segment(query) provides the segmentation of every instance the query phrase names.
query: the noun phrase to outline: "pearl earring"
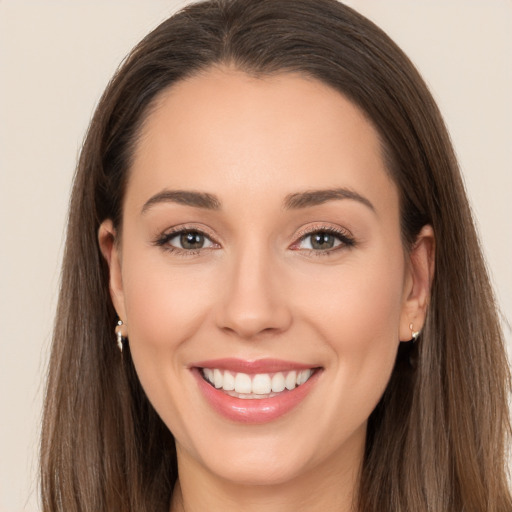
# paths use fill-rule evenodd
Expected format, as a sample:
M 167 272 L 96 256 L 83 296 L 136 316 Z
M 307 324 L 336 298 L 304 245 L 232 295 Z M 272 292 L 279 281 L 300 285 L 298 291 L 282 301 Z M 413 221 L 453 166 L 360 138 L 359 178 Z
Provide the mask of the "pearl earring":
M 412 341 L 415 343 L 420 334 L 420 331 L 414 331 L 413 327 L 413 323 L 411 323 L 409 324 L 409 328 L 411 331 Z
M 117 345 L 121 353 L 122 353 L 123 349 L 123 328 L 123 324 L 122 320 L 119 320 L 115 328 L 116 339 L 117 341 Z

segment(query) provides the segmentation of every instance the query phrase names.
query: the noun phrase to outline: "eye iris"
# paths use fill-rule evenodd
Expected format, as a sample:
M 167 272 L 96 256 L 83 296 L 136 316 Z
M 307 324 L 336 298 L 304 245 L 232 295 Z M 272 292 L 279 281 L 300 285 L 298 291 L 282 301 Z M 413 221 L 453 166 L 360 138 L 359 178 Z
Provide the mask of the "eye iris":
M 321 249 L 323 250 L 332 248 L 334 246 L 335 240 L 334 236 L 328 233 L 322 232 L 311 235 L 311 245 L 313 249 Z
M 205 239 L 204 235 L 196 232 L 187 232 L 180 235 L 180 241 L 181 245 L 184 249 L 189 250 L 199 249 L 203 247 Z

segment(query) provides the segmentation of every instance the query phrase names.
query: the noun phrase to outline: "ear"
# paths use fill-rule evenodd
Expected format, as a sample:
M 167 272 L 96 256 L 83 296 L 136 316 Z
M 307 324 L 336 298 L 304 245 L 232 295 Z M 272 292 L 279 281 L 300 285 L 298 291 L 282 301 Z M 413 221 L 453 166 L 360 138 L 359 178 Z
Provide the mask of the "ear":
M 126 322 L 126 315 L 123 288 L 121 265 L 121 257 L 118 237 L 111 220 L 107 218 L 100 226 L 98 232 L 98 238 L 100 249 L 109 267 L 109 290 L 114 307 L 120 319 Z
M 409 259 L 407 263 L 406 276 L 404 282 L 404 289 L 399 331 L 399 337 L 400 341 L 410 341 L 412 337 L 412 331 L 421 331 L 425 321 L 430 295 L 435 265 L 435 238 L 433 229 L 430 225 L 426 225 L 421 230 L 409 254 Z

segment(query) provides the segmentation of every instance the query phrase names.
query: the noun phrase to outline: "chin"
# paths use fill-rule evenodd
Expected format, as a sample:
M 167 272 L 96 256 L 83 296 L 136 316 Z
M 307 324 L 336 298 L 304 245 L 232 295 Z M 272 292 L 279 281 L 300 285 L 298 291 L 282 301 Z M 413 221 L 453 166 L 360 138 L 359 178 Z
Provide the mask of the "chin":
M 289 456 L 283 456 L 279 458 L 274 457 L 263 460 L 256 453 L 254 458 L 244 456 L 243 460 L 237 459 L 226 460 L 227 464 L 218 462 L 211 465 L 208 469 L 217 476 L 233 484 L 241 486 L 256 486 L 258 487 L 282 485 L 294 481 L 309 470 L 308 465 L 300 464 Z

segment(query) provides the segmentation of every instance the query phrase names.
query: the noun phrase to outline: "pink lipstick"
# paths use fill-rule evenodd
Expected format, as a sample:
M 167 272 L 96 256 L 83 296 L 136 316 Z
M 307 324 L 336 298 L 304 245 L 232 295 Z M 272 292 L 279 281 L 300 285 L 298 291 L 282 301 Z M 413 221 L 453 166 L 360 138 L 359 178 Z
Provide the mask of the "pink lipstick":
M 190 368 L 194 375 L 200 391 L 207 402 L 216 412 L 228 419 L 237 422 L 258 424 L 272 421 L 291 411 L 305 399 L 317 381 L 321 373 L 321 368 L 301 363 L 271 359 L 251 361 L 232 358 L 195 362 Z

